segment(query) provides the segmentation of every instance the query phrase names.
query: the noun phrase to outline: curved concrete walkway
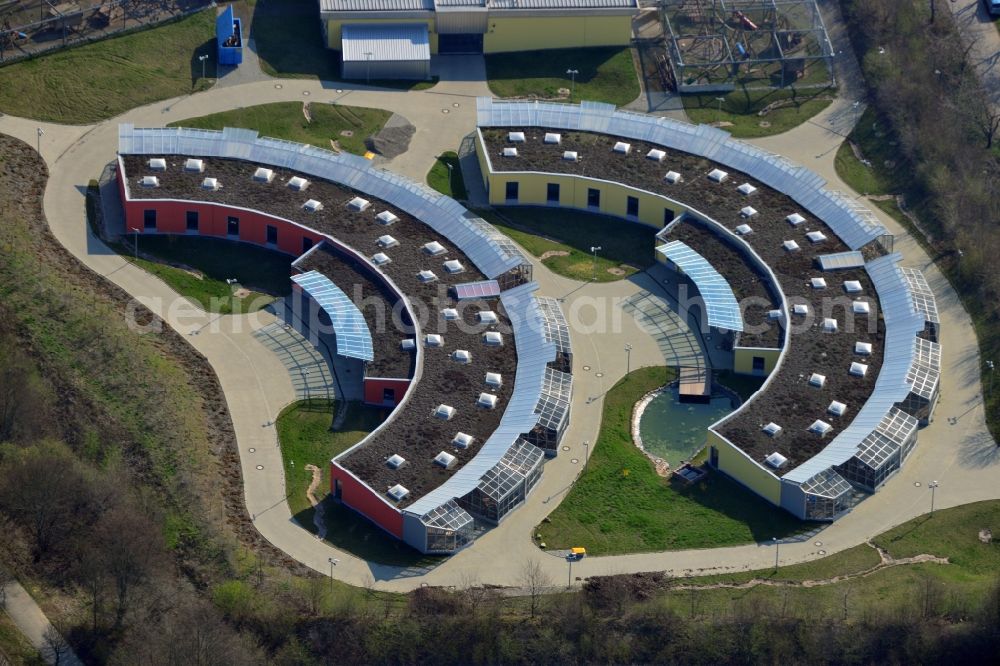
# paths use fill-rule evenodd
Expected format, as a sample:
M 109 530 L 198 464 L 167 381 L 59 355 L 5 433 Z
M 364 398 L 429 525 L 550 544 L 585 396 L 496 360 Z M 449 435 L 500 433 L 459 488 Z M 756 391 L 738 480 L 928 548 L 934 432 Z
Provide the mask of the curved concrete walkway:
M 341 103 L 382 108 L 405 115 L 418 129 L 408 152 L 390 162 L 389 168 L 422 182 L 437 153 L 455 148 L 475 124 L 474 97 L 488 92 L 482 80 L 458 71 L 430 90 L 409 92 L 337 87 L 312 80 L 272 80 L 219 89 L 149 105 L 94 126 L 64 127 L 5 116 L 0 119 L 0 130 L 35 144 L 37 126 L 45 129 L 41 150 L 52 171 L 43 206 L 55 237 L 87 266 L 122 287 L 179 331 L 212 363 L 227 398 L 239 443 L 248 511 L 263 536 L 298 561 L 327 574 L 329 557 L 340 558 L 335 575 L 356 586 L 374 579 L 379 589 L 410 590 L 422 584 L 457 585 L 471 581 L 518 586 L 524 561 L 535 558 L 553 580 L 563 580 L 566 562 L 538 550 L 529 540 L 532 530 L 556 505 L 579 472 L 598 431 L 604 393 L 624 374 L 624 343 L 632 344 L 632 367 L 664 364 L 658 344 L 621 308 L 622 301 L 652 287 L 645 273 L 622 283 L 584 284 L 554 275 L 540 264 L 534 272 L 543 294 L 564 299 L 566 313 L 584 324 L 572 331 L 576 366 L 573 417 L 565 442 L 569 449 L 547 464 L 542 480 L 525 505 L 470 547 L 428 572 L 413 572 L 367 563 L 313 538 L 293 522 L 287 506 L 276 435 L 268 423 L 295 396 L 292 384 L 279 360 L 254 338 L 251 332 L 272 323 L 265 313 L 225 319 L 196 310 L 154 277 L 126 262 L 91 235 L 85 220 L 82 187 L 114 157 L 118 121 L 154 127 L 188 117 L 266 102 L 310 99 L 314 103 Z M 892 526 L 925 512 L 930 507 L 926 481 L 940 480 L 939 508 L 999 497 L 997 448 L 985 429 L 978 377 L 978 351 L 969 320 L 950 287 L 920 248 L 890 220 L 882 221 L 897 234 L 897 246 L 909 264 L 924 269 L 938 298 L 945 334 L 942 397 L 936 421 L 921 433 L 920 443 L 904 469 L 876 495 L 809 542 L 782 545 L 783 564 L 808 560 L 855 545 Z M 672 574 L 766 568 L 774 562 L 772 548 L 753 544 L 730 548 L 588 558 L 574 566 L 576 576 L 662 569 Z M 826 176 L 836 186 L 833 159 L 838 145 L 858 115 L 849 93 L 818 117 L 787 134 L 758 141 L 759 145 L 792 158 Z M 457 60 L 439 66 L 462 69 Z
M 36 602 L 16 580 L 5 585 L 6 603 L 0 606 L 0 612 L 6 612 L 11 619 L 28 641 L 40 654 L 46 663 L 53 664 L 57 661 L 50 641 L 46 639 L 46 634 L 55 629 Z M 82 663 L 64 640 L 58 660 L 61 666 L 81 666 Z

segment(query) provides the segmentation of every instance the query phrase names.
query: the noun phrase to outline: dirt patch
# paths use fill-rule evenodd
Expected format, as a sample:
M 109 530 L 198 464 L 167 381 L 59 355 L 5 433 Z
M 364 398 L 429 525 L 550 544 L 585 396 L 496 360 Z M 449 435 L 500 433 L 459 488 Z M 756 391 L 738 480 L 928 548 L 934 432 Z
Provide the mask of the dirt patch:
M 626 270 L 620 267 L 611 267 L 606 269 L 607 273 L 617 276 L 622 276 L 626 275 Z
M 544 261 L 549 258 L 565 256 L 569 256 L 570 253 L 568 251 L 556 250 L 550 250 L 543 253 L 539 258 L 540 261 Z
M 306 101 L 308 102 L 303 102 L 302 107 L 302 111 L 304 118 L 307 123 L 311 123 L 312 121 L 310 102 Z

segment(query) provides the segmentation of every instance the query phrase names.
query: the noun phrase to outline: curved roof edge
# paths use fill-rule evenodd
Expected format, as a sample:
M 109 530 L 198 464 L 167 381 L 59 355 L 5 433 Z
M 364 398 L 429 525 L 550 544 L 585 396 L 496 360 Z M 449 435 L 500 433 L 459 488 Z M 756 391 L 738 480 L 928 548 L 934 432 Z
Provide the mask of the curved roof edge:
M 694 283 L 705 303 L 709 325 L 715 328 L 742 332 L 744 328 L 740 307 L 729 283 L 704 257 L 681 241 L 673 240 L 655 249 L 679 267 Z

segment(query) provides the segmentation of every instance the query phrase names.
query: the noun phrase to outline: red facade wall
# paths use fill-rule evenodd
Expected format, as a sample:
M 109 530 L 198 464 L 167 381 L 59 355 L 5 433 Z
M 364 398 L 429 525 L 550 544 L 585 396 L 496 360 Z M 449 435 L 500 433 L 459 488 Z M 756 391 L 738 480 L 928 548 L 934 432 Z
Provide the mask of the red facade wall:
M 403 521 L 402 514 L 384 500 L 372 489 L 349 474 L 335 462 L 331 462 L 331 492 L 336 493 L 336 483 L 340 480 L 341 496 L 341 502 L 363 515 L 397 538 L 402 539 L 403 529 Z
M 375 377 L 371 378 L 364 378 L 364 402 L 371 405 L 391 407 L 397 405 L 405 394 L 410 384 L 410 380 L 398 378 L 379 378 Z M 395 392 L 395 400 L 391 402 L 383 402 L 384 389 L 393 389 Z

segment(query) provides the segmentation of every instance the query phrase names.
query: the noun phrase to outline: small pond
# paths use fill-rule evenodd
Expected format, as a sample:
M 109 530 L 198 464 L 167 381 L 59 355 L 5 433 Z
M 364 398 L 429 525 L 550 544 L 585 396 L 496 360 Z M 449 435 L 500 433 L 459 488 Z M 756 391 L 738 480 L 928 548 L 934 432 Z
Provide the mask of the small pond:
M 705 445 L 707 428 L 734 409 L 731 399 L 724 395 L 714 395 L 707 404 L 677 402 L 677 389 L 672 387 L 664 390 L 649 401 L 639 418 L 639 432 L 644 449 L 649 455 L 663 459 L 675 470 L 682 460 L 689 460 Z

